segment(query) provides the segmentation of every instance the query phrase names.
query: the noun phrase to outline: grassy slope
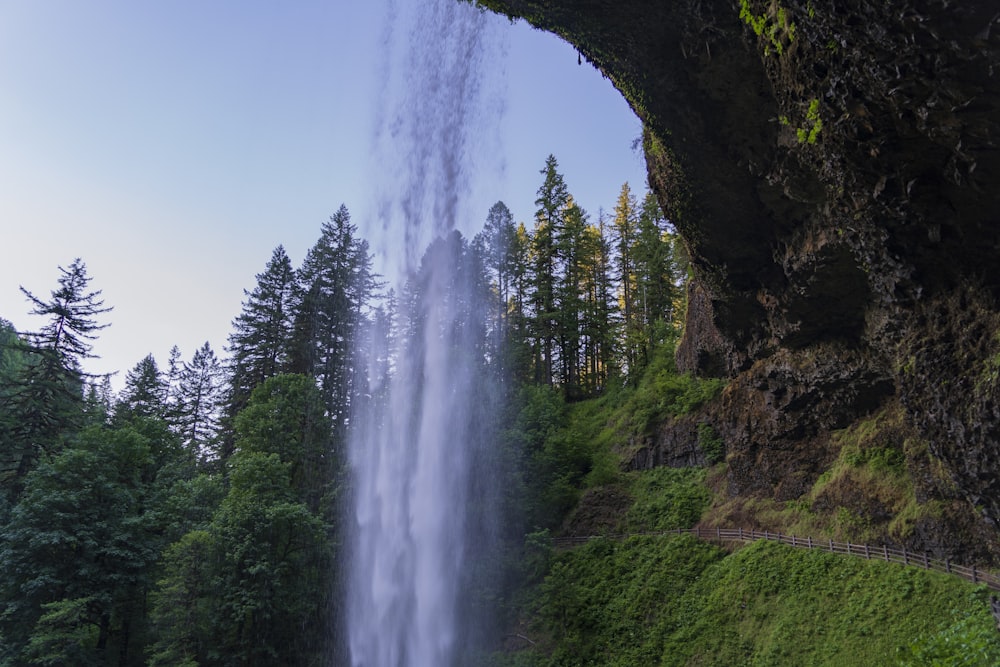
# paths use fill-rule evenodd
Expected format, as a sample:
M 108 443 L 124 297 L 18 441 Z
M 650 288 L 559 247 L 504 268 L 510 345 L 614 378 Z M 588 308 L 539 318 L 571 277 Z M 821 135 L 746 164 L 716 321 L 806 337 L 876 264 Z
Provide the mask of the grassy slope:
M 578 548 L 555 553 L 543 583 L 534 590 L 526 609 L 531 635 L 537 643 L 531 650 L 497 657 L 497 665 L 594 665 L 647 667 L 651 665 L 959 665 L 1000 665 L 1000 639 L 988 610 L 986 590 L 952 577 L 893 564 L 804 550 L 761 541 L 730 554 L 713 545 L 683 535 L 670 537 L 634 537 L 621 542 L 601 538 Z
M 1000 665 L 1000 639 L 988 610 L 986 590 L 958 579 L 903 566 L 798 549 L 772 543 L 758 543 L 731 553 L 688 536 L 634 537 L 621 542 L 602 538 L 572 550 L 550 551 L 543 558 L 545 576 L 522 594 L 520 629 L 533 641 L 510 646 L 521 649 L 493 656 L 493 665 L 594 665 L 647 667 L 658 665 Z M 624 451 L 623 443 L 684 403 L 694 406 L 715 389 L 691 385 L 665 368 L 651 374 L 634 390 L 571 406 L 563 431 L 553 433 L 550 441 L 589 450 L 589 473 L 575 477 L 586 490 L 576 512 L 590 512 L 602 534 L 652 532 L 693 525 L 711 515 L 707 471 L 667 469 L 619 473 L 616 452 Z M 903 508 L 912 494 L 896 453 L 874 443 L 884 438 L 848 430 L 841 459 L 817 485 L 817 495 L 848 475 L 855 487 L 859 474 L 872 475 L 862 486 L 887 483 L 894 493 L 884 492 Z M 602 498 L 616 499 L 615 512 L 601 512 Z M 790 523 L 801 522 L 800 508 L 790 508 Z M 653 397 L 659 397 L 657 406 L 642 408 Z

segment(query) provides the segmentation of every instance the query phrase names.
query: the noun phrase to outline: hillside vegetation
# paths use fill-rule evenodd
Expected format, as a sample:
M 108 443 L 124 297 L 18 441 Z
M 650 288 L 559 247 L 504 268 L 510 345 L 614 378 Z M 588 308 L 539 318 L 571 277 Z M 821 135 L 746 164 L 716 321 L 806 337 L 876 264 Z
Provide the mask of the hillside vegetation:
M 900 534 L 924 514 L 939 511 L 936 505 L 917 503 L 905 454 L 875 444 L 895 418 L 892 407 L 835 435 L 841 452 L 817 483 L 811 495 L 788 505 L 729 498 L 711 487 L 724 477 L 725 465 L 623 471 L 634 440 L 650 432 L 657 420 L 681 417 L 715 399 L 721 386 L 676 373 L 670 362 L 673 346 L 665 345 L 635 388 L 623 388 L 598 399 L 566 405 L 555 396 L 547 411 L 537 401 L 523 406 L 510 431 L 518 433 L 529 427 L 546 434 L 534 461 L 549 460 L 552 473 L 534 496 L 539 504 L 533 515 L 540 530 L 527 536 L 524 559 L 528 584 L 512 596 L 506 649 L 491 656 L 493 666 L 605 665 L 618 667 L 660 665 L 992 665 L 1000 663 L 1000 638 L 989 610 L 987 589 L 953 577 L 895 564 L 761 542 L 730 551 L 687 535 L 655 535 L 671 529 L 691 527 L 725 514 L 727 503 L 741 502 L 741 517 L 752 523 L 775 523 L 800 535 L 882 539 L 888 533 Z M 866 503 L 887 506 L 888 516 L 881 527 L 864 522 Z M 562 535 L 599 536 L 574 548 L 556 547 L 552 538 Z M 836 489 L 857 489 L 852 507 L 839 503 Z M 561 416 L 542 429 L 537 418 L 542 414 Z

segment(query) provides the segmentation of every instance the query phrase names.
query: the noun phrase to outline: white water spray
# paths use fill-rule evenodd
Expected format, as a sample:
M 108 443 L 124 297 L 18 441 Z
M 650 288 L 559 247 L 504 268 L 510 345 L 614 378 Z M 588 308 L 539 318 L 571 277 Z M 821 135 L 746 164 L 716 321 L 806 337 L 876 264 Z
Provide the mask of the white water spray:
M 415 19 L 391 2 L 388 50 L 405 43 L 401 59 L 389 53 L 385 77 L 387 90 L 400 81 L 405 83 L 400 109 L 390 109 L 378 120 L 377 153 L 385 163 L 383 187 L 393 194 L 382 198 L 379 208 L 384 237 L 375 252 L 400 259 L 412 285 L 401 304 L 407 328 L 398 344 L 395 365 L 387 386 L 371 386 L 372 401 L 354 415 L 350 452 L 355 501 L 346 623 L 353 667 L 447 667 L 455 663 L 462 621 L 460 584 L 467 564 L 468 506 L 478 448 L 486 440 L 478 413 L 490 394 L 481 366 L 482 333 L 476 324 L 478 312 L 483 306 L 457 234 L 447 234 L 470 215 L 463 207 L 476 136 L 487 126 L 496 127 L 498 118 L 483 119 L 483 61 L 488 55 L 488 16 L 471 6 L 449 0 L 419 2 Z M 406 36 L 399 28 L 410 23 L 416 28 Z M 418 263 L 429 242 L 435 242 Z

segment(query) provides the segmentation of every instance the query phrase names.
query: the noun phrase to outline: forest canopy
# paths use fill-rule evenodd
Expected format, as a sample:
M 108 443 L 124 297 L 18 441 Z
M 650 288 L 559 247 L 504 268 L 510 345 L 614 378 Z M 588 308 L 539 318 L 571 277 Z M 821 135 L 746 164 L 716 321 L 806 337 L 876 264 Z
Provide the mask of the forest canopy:
M 148 354 L 125 373 L 122 390 L 113 392 L 109 380 L 85 371 L 95 341 L 111 317 L 81 258 L 58 270 L 57 285 L 48 298 L 23 291 L 42 324 L 37 331 L 20 332 L 0 321 L 0 559 L 0 664 L 148 665 L 313 664 L 344 651 L 339 618 L 345 533 L 343 506 L 349 495 L 345 448 L 352 416 L 374 400 L 394 370 L 402 341 L 423 334 L 418 304 L 426 284 L 419 267 L 402 286 L 391 288 L 375 273 L 370 248 L 343 205 L 328 219 L 298 269 L 279 245 L 246 294 L 222 355 L 207 342 L 186 359 L 175 346 L 164 364 Z M 460 311 L 476 363 L 502 381 L 506 435 L 497 435 L 498 460 L 520 489 L 505 508 L 511 549 L 519 551 L 525 534 L 552 521 L 564 504 L 558 491 L 594 466 L 585 452 L 538 440 L 531 430 L 565 409 L 562 405 L 637 384 L 645 368 L 676 338 L 684 308 L 685 256 L 651 194 L 638 197 L 626 183 L 610 215 L 580 209 L 551 155 L 541 170 L 533 220 L 518 223 L 502 201 L 489 208 L 480 232 L 468 239 L 455 231 L 429 245 L 422 263 L 451 261 L 480 296 L 481 306 Z M 549 417 L 530 417 L 539 410 L 555 410 Z M 331 628 L 329 632 L 301 632 L 303 628 Z

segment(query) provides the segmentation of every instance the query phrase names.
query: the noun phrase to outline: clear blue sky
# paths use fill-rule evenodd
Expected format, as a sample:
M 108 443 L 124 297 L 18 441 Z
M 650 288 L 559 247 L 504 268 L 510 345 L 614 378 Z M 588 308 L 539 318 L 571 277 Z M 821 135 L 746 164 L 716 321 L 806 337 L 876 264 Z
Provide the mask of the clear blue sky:
M 40 326 L 17 287 L 21 285 L 44 299 L 55 285 L 58 268 L 81 256 L 107 304 L 114 307 L 87 370 L 94 372 L 126 371 L 149 352 L 164 366 L 169 348 L 177 343 L 186 359 L 207 339 L 220 355 L 242 300 L 277 245 L 282 243 L 297 266 L 318 235 L 320 224 L 344 202 L 363 233 L 372 225 L 380 164 L 372 163 L 376 110 L 387 99 L 378 93 L 386 1 L 301 0 L 285 3 L 261 0 L 138 2 L 131 0 L 0 0 L 0 316 L 29 331 Z M 576 51 L 552 36 L 494 16 L 502 47 L 490 68 L 491 97 L 502 102 L 494 139 L 483 144 L 493 167 L 472 175 L 470 230 L 477 231 L 492 202 L 505 200 L 517 220 L 531 224 L 540 170 L 548 153 L 556 155 L 571 193 L 595 218 L 600 207 L 611 210 L 623 181 L 641 193 L 646 182 L 642 158 L 632 147 L 641 127 L 617 91 L 589 64 L 578 65 Z

